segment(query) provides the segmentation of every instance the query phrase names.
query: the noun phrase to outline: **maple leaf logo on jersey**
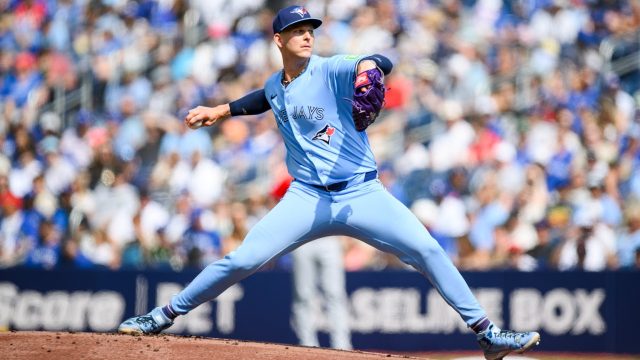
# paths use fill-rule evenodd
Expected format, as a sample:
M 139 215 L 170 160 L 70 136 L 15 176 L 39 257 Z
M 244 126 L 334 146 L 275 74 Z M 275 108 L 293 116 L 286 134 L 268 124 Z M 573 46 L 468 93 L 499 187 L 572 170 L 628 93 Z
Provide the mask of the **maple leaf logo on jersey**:
M 335 133 L 335 128 L 327 124 L 325 127 L 316 133 L 312 140 L 319 140 L 323 141 L 328 144 L 330 143 L 331 136 Z
M 308 11 L 303 7 L 299 7 L 294 9 L 289 13 L 295 14 L 293 13 L 300 15 L 302 19 L 303 17 L 304 19 L 305 14 L 308 14 Z

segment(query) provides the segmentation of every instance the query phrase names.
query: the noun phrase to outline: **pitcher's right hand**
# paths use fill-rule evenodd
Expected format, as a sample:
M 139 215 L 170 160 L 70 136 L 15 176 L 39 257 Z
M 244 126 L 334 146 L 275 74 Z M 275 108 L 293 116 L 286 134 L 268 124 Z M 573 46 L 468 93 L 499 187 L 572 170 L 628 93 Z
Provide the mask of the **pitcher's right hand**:
M 184 120 L 185 125 L 192 129 L 196 129 L 205 126 L 210 126 L 220 120 L 223 120 L 231 117 L 229 104 L 224 104 L 213 107 L 197 106 L 189 111 Z

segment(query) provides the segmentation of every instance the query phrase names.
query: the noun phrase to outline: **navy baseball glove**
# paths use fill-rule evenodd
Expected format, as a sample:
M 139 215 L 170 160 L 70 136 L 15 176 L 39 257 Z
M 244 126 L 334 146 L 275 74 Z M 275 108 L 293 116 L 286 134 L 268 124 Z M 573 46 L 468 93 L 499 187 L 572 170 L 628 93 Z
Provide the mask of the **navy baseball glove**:
M 384 105 L 384 101 L 386 89 L 383 82 L 383 75 L 380 69 L 375 68 L 361 72 L 357 75 L 355 83 L 355 91 L 352 103 L 353 106 L 352 111 L 353 118 L 357 131 L 363 131 L 375 121 Z

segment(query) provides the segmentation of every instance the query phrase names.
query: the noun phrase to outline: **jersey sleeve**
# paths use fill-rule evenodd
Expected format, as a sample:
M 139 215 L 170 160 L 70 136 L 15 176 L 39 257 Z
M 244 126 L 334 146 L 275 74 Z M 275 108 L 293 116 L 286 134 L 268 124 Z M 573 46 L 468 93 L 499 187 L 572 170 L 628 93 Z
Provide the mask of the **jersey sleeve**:
M 355 78 L 357 69 L 357 65 L 364 56 L 356 55 L 337 55 L 328 59 L 326 66 L 327 76 L 330 86 L 339 97 L 350 97 L 353 95 Z

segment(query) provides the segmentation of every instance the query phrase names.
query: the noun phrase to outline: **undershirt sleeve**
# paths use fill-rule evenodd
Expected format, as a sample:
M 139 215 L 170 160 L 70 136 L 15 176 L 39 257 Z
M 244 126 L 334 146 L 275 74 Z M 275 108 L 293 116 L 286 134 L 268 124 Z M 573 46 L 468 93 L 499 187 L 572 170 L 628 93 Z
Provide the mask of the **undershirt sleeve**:
M 243 115 L 255 115 L 263 113 L 271 109 L 270 105 L 266 98 L 264 89 L 260 89 L 249 93 L 243 97 L 229 103 L 230 108 L 230 112 L 232 116 Z
M 393 65 L 391 61 L 386 57 L 382 55 L 378 54 L 374 54 L 363 58 L 359 61 L 368 60 L 373 60 L 382 71 L 383 71 L 384 75 L 388 75 L 391 71 L 393 67 Z

